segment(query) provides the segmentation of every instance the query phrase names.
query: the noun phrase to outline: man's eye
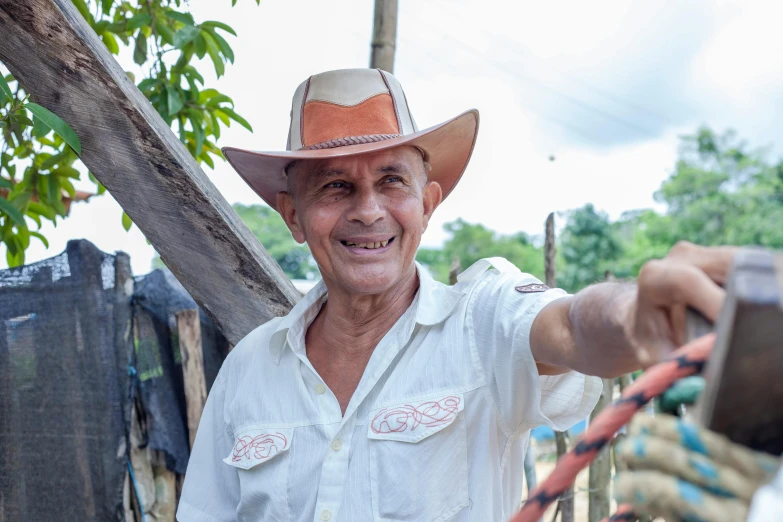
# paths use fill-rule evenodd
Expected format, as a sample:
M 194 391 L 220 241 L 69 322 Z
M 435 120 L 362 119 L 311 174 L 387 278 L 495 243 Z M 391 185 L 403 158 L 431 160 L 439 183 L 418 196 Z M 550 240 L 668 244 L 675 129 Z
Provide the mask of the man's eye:
M 386 182 L 389 183 L 401 182 L 402 180 L 403 179 L 399 176 L 390 176 L 386 178 Z
M 325 188 L 343 188 L 345 187 L 345 183 L 341 181 L 335 181 L 329 183 L 325 185 Z

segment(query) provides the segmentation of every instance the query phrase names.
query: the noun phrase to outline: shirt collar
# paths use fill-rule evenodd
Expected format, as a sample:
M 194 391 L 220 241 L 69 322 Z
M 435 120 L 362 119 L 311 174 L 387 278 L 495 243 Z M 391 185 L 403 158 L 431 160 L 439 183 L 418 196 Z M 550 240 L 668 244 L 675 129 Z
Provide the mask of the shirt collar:
M 426 269 L 416 262 L 416 267 L 420 285 L 416 297 L 410 306 L 416 306 L 415 317 L 416 323 L 426 326 L 432 326 L 445 320 L 454 311 L 457 304 L 465 293 L 434 280 Z M 304 338 L 305 329 L 309 326 L 325 300 L 327 295 L 327 288 L 322 279 L 294 306 L 288 314 L 279 321 L 270 338 L 269 349 L 275 364 L 279 364 L 280 359 L 287 343 L 295 335 L 299 335 Z

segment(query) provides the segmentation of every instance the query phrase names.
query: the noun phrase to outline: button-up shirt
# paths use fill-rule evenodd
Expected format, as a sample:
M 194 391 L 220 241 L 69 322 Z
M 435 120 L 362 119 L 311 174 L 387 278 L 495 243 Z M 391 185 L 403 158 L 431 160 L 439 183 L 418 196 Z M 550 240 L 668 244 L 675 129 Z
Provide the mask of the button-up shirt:
M 462 273 L 457 284 L 450 287 L 435 281 L 417 264 L 420 287 L 410 307 L 376 346 L 344 414 L 336 398 L 307 359 L 304 334 L 328 297 L 322 281 L 286 315 L 256 328 L 233 349 L 223 365 L 207 400 L 189 463 L 177 516 L 181 522 L 263 521 L 339 522 L 396 521 L 505 521 L 520 507 L 524 456 L 532 428 L 543 424 L 562 431 L 588 416 L 601 391 L 601 380 L 574 372 L 540 377 L 530 347 L 530 330 L 535 317 L 546 304 L 567 294 L 561 290 L 545 288 L 534 276 L 522 273 L 503 258 L 481 260 Z

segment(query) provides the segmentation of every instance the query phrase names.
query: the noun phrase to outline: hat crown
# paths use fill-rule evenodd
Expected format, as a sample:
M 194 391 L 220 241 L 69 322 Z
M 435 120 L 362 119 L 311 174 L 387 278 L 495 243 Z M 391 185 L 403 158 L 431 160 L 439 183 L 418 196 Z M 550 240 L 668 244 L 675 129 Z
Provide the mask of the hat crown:
M 319 149 L 379 141 L 414 133 L 418 130 L 412 117 L 401 85 L 393 75 L 379 69 L 345 69 L 326 72 L 312 76 L 298 86 L 293 98 L 287 150 Z

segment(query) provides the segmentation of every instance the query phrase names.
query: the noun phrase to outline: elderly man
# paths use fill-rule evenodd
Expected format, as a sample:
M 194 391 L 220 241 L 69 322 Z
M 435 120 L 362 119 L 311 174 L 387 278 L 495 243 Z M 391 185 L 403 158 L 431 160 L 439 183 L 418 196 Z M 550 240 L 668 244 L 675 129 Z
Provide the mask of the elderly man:
M 542 424 L 562 431 L 588 416 L 601 391 L 600 376 L 615 376 L 653 363 L 680 343 L 685 307 L 692 306 L 714 320 L 724 298 L 720 285 L 726 274 L 732 250 L 678 245 L 666 259 L 645 264 L 638 285 L 599 283 L 573 296 L 546 286 L 500 257 L 482 260 L 465 271 L 453 287 L 436 282 L 413 259 L 433 212 L 455 187 L 470 158 L 478 128 L 478 111 L 469 111 L 440 125 L 418 132 L 399 83 L 392 75 L 378 70 L 358 69 L 326 72 L 307 79 L 294 95 L 287 151 L 262 153 L 226 148 L 225 155 L 245 181 L 282 216 L 296 240 L 309 246 L 324 279 L 286 315 L 256 328 L 232 350 L 213 386 L 196 437 L 178 512 L 181 522 L 266 521 L 503 521 L 518 509 L 521 496 L 523 460 L 531 429 Z

